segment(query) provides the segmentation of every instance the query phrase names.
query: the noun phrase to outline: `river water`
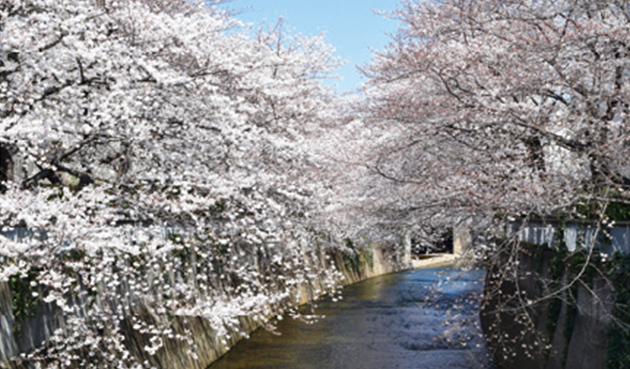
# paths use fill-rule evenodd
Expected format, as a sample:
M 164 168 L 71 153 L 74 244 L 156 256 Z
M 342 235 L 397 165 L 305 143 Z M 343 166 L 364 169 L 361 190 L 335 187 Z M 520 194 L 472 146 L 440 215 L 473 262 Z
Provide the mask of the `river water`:
M 334 302 L 329 299 L 318 302 L 315 312 L 323 317 L 313 324 L 307 324 L 302 321 L 286 318 L 278 322 L 276 334 L 261 329 L 253 333 L 250 339 L 242 341 L 208 369 L 334 369 L 338 368 L 359 369 L 483 368 L 494 369 L 491 357 L 481 333 L 478 315 L 479 305 L 478 299 L 483 287 L 484 272 L 478 270 L 464 271 L 447 268 L 416 269 L 415 270 L 373 278 L 344 288 L 342 300 Z

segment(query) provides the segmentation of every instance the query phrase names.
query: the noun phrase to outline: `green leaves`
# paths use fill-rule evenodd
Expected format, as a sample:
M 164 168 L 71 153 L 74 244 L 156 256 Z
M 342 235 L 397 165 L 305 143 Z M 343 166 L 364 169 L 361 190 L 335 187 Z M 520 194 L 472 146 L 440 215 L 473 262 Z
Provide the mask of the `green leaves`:
M 9 281 L 12 297 L 13 314 L 15 321 L 13 325 L 13 332 L 16 337 L 21 337 L 21 326 L 23 321 L 28 318 L 36 316 L 39 303 L 39 295 L 36 281 L 39 271 L 35 268 L 31 268 L 24 279 L 21 275 L 15 275 L 10 277 Z
M 608 333 L 608 340 L 606 364 L 606 369 L 618 369 L 630 367 L 630 255 L 623 255 L 619 253 L 615 253 L 608 263 L 609 269 L 608 273 L 610 280 L 614 286 L 616 299 L 613 311 L 613 316 L 616 323 L 611 324 Z

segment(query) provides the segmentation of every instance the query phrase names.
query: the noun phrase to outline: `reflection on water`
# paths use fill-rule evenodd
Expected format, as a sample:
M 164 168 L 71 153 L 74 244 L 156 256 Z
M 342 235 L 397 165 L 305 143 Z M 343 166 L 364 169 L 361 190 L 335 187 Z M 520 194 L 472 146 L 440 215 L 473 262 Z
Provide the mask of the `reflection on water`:
M 451 269 L 437 268 L 433 269 L 421 269 L 378 277 L 344 288 L 343 300 L 336 302 L 325 300 L 319 303 L 316 313 L 326 317 L 316 323 L 309 325 L 298 320 L 286 319 L 278 323 L 279 337 L 265 330 L 254 331 L 250 339 L 242 341 L 223 357 L 212 365 L 209 369 L 251 369 L 255 368 L 294 369 L 349 368 L 355 369 L 432 368 L 494 368 L 479 325 L 477 296 L 481 293 L 484 274 L 480 271 L 462 271 Z

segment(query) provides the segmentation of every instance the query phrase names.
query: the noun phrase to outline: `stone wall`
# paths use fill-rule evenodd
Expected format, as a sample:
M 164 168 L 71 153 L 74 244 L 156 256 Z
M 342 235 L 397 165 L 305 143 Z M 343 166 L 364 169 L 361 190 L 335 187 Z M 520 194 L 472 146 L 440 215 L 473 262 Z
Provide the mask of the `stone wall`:
M 205 369 L 245 336 L 261 326 L 262 322 L 243 316 L 232 330 L 228 338 L 223 342 L 207 321 L 199 317 L 176 317 L 171 322 L 171 327 L 175 335 L 190 329 L 199 357 L 195 359 L 187 353 L 190 348 L 187 343 L 177 340 L 166 340 L 163 347 L 153 356 L 147 354 L 143 348 L 149 344 L 148 338 L 131 328 L 131 319 L 125 318 L 123 325 L 127 349 L 141 362 L 148 361 L 157 369 Z M 59 320 L 54 307 L 43 303 L 38 306 L 36 316 L 27 318 L 17 323 L 13 317 L 11 291 L 7 283 L 0 283 L 0 369 L 16 369 L 30 367 L 19 362 L 19 354 L 30 351 L 46 342 L 54 330 L 63 327 L 63 322 Z M 342 284 L 346 285 L 376 276 L 410 268 L 409 256 L 404 254 L 404 246 L 379 247 L 371 246 L 344 252 L 338 249 L 333 249 L 323 252 L 329 256 L 322 255 L 322 262 L 327 263 L 329 268 L 336 267 L 344 276 Z M 319 285 L 302 286 L 295 292 L 300 303 L 306 303 L 309 295 L 304 290 L 320 290 Z M 137 308 L 134 316 L 148 322 L 159 318 Z M 276 315 L 283 312 L 277 307 L 269 315 Z M 15 327 L 19 327 L 20 335 L 15 334 Z

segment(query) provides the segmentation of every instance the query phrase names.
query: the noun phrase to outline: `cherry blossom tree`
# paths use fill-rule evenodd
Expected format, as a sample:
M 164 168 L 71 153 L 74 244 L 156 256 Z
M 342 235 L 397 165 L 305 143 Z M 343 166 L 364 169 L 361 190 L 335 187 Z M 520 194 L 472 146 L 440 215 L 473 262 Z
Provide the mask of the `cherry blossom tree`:
M 344 102 L 320 83 L 339 65 L 321 36 L 312 38 L 288 34 L 280 25 L 261 30 L 253 37 L 227 12 L 211 5 L 186 1 L 1 0 L 0 5 L 0 138 L 2 195 L 0 219 L 5 235 L 0 250 L 0 281 L 12 281 L 62 313 L 63 322 L 45 344 L 26 356 L 26 360 L 53 367 L 145 367 L 124 342 L 124 324 L 151 338 L 143 350 L 154 355 L 170 338 L 186 343 L 193 358 L 197 350 L 189 332 L 175 335 L 169 328 L 169 317 L 205 317 L 221 337 L 243 314 L 267 322 L 272 306 L 287 306 L 311 280 L 322 280 L 320 293 L 335 291 L 339 276 L 314 249 L 317 236 L 329 229 L 325 202 L 326 170 L 313 146 L 329 124 L 333 125 Z M 133 318 L 140 308 L 156 318 L 150 321 Z M 11 230 L 26 229 L 30 236 L 21 237 Z
M 406 2 L 394 15 L 403 25 L 387 49 L 377 55 L 365 73 L 371 78 L 365 90 L 369 99 L 365 107 L 372 124 L 387 124 L 387 130 L 399 132 L 373 160 L 374 169 L 384 178 L 397 183 L 397 189 L 406 203 L 392 207 L 405 216 L 423 215 L 433 219 L 484 214 L 518 215 L 533 213 L 543 215 L 571 210 L 571 206 L 584 199 L 606 197 L 607 193 L 622 194 L 628 184 L 628 171 L 624 159 L 628 154 L 627 119 L 627 10 L 624 3 L 612 1 L 491 1 Z
M 382 188 L 376 209 L 389 222 L 446 226 L 468 220 L 467 226 L 480 235 L 501 236 L 505 223 L 537 217 L 560 216 L 571 219 L 589 216 L 600 234 L 605 233 L 613 207 L 620 209 L 627 205 L 630 173 L 627 163 L 628 152 L 629 50 L 629 11 L 627 2 L 614 1 L 446 0 L 442 1 L 406 1 L 391 15 L 402 24 L 388 47 L 376 55 L 365 71 L 370 80 L 365 87 L 366 101 L 363 108 L 366 129 L 380 130 L 381 143 L 373 146 L 371 187 Z M 481 257 L 501 264 L 492 270 L 511 282 L 523 280 L 519 240 L 495 242 L 481 239 L 475 246 Z M 523 295 L 514 295 L 503 308 L 526 313 L 518 317 L 533 327 L 530 320 L 531 304 L 563 296 L 566 291 L 583 282 L 581 278 L 596 256 L 591 248 L 577 272 L 540 299 L 527 300 Z

